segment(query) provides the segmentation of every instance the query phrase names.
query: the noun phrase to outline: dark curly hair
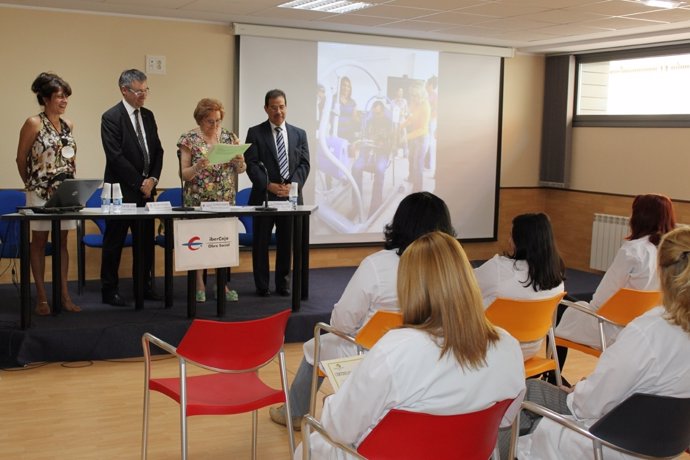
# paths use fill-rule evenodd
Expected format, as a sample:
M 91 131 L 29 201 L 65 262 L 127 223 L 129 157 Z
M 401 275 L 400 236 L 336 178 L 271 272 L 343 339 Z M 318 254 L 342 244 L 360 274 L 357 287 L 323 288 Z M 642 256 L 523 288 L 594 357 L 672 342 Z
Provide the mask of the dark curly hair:
M 452 226 L 449 211 L 444 201 L 430 192 L 417 192 L 409 195 L 401 201 L 394 215 L 392 222 L 384 228 L 385 249 L 397 249 L 397 254 L 401 255 L 408 245 L 424 234 L 435 231 L 440 231 L 455 237 L 455 231 Z
M 70 85 L 55 73 L 43 72 L 38 75 L 31 85 L 31 91 L 37 96 L 38 105 L 45 106 L 46 101 L 50 99 L 54 93 L 62 90 L 65 96 L 71 96 L 72 92 Z

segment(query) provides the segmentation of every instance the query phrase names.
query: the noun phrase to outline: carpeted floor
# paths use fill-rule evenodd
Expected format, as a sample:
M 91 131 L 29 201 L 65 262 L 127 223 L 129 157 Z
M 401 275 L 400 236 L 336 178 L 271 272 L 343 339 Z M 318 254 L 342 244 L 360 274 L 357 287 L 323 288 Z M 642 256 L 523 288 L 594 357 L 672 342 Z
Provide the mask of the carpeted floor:
M 88 281 L 83 295 L 77 295 L 76 283 L 69 286 L 74 300 L 83 310 L 79 313 L 63 313 L 57 316 L 41 317 L 33 315 L 31 328 L 24 330 L 19 329 L 19 301 L 18 288 L 12 285 L 0 285 L 0 366 L 8 367 L 43 361 L 55 362 L 112 359 L 141 356 L 140 337 L 146 331 L 174 344 L 178 343 L 191 322 L 186 316 L 185 292 L 186 277 L 176 277 L 174 283 L 174 303 L 172 309 L 164 309 L 162 302 L 147 301 L 143 310 L 135 311 L 134 307 L 120 308 L 101 304 L 99 281 Z M 333 305 L 337 301 L 354 271 L 354 267 L 316 269 L 310 270 L 310 298 L 302 302 L 301 310 L 291 315 L 286 332 L 286 342 L 303 342 L 313 336 L 313 328 L 317 321 L 328 321 Z M 239 303 L 228 303 L 226 316 L 220 320 L 235 321 L 258 318 L 289 308 L 289 298 L 274 295 L 268 298 L 256 297 L 251 273 L 232 274 L 231 286 L 239 292 Z M 601 276 L 569 269 L 566 289 L 570 295 L 586 300 L 590 298 Z M 207 287 L 208 302 L 197 306 L 197 318 L 218 319 L 211 293 L 212 278 Z M 131 299 L 131 280 L 122 280 L 120 292 Z M 157 279 L 157 290 L 162 291 L 162 279 Z

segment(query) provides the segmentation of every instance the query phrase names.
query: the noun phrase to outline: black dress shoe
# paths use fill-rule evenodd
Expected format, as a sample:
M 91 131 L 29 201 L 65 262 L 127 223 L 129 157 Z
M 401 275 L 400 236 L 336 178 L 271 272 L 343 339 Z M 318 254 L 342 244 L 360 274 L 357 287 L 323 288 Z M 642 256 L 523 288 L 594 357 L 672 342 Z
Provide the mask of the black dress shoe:
M 110 295 L 102 295 L 102 302 L 113 306 L 122 307 L 127 307 L 128 303 L 126 299 L 122 297 L 119 293 L 115 293 Z
M 154 301 L 158 301 L 162 300 L 162 296 L 152 289 L 149 289 L 144 292 L 144 299 L 147 300 Z
M 279 295 L 285 297 L 289 297 L 290 295 L 290 290 L 287 288 L 281 288 L 276 291 Z
M 257 295 L 261 297 L 270 297 L 271 293 L 270 294 L 270 290 L 266 289 L 257 289 L 256 292 Z

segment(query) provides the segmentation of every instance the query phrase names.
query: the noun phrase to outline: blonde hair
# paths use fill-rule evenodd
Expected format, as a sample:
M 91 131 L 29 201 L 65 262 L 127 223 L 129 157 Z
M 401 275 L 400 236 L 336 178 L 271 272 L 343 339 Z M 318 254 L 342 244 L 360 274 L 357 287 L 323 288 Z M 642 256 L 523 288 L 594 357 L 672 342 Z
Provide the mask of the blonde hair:
M 401 257 L 398 270 L 397 287 L 398 298 L 403 314 L 403 326 L 422 330 L 441 340 L 441 357 L 451 351 L 462 367 L 477 369 L 487 364 L 485 359 L 488 348 L 499 339 L 498 333 L 485 317 L 481 295 L 472 269 L 466 255 L 459 242 L 450 235 L 437 231 L 420 236 L 405 251 Z
M 682 227 L 671 231 L 662 238 L 658 251 L 659 276 L 663 295 L 663 303 L 667 312 L 665 316 L 670 322 L 679 326 L 686 332 L 690 333 L 690 227 Z

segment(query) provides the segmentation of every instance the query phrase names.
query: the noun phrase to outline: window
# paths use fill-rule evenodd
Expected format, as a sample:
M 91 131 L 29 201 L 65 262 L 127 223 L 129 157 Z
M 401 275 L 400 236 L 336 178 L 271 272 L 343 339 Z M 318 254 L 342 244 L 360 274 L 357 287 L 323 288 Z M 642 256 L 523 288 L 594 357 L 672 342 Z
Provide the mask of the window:
M 599 55 L 585 55 L 578 57 L 577 74 L 577 97 L 576 101 L 575 126 L 690 126 L 690 53 L 690 49 L 687 45 L 680 49 L 675 48 L 636 50 L 606 53 Z

